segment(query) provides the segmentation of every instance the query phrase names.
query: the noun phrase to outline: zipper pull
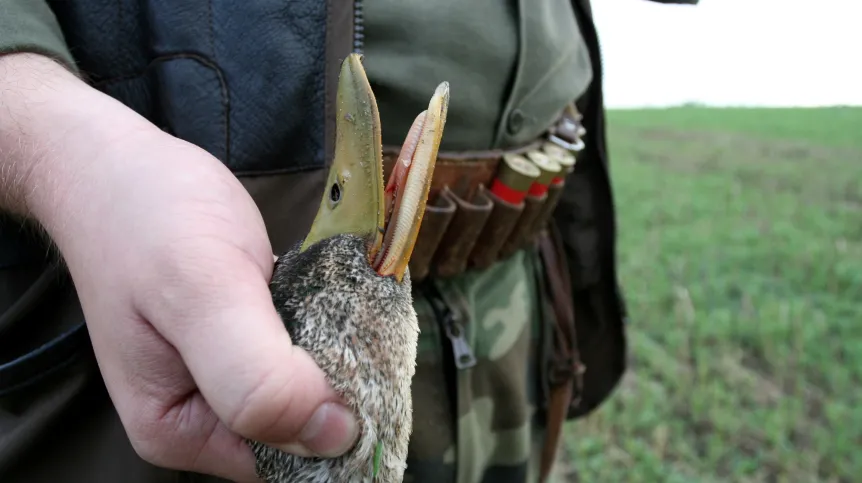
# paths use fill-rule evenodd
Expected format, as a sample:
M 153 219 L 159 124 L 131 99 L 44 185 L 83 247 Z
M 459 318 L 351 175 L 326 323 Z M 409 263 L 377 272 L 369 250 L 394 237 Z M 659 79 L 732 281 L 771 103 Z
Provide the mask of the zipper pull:
M 455 360 L 455 364 L 458 369 L 465 369 L 475 366 L 476 360 L 471 348 L 463 333 L 463 328 L 452 311 L 447 308 L 447 312 L 444 316 L 444 328 L 446 335 L 450 340 L 452 345 L 453 353 Z
M 458 370 L 472 367 L 476 365 L 476 360 L 471 348 L 464 335 L 463 327 L 459 320 L 456 312 L 452 310 L 435 285 L 431 283 L 427 287 L 425 292 L 432 307 L 437 317 L 438 322 L 442 327 L 452 346 L 455 366 Z

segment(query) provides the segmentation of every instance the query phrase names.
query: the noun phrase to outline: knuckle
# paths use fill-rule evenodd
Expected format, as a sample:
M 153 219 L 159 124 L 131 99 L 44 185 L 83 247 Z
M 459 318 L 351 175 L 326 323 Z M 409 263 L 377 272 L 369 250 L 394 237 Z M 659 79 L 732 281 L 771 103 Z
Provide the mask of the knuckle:
M 129 439 L 134 450 L 139 457 L 151 464 L 162 467 L 173 466 L 176 462 L 171 460 L 170 453 L 165 451 L 165 448 L 172 446 L 171 441 L 168 441 L 165 431 L 159 430 L 157 422 L 137 418 L 127 428 Z
M 153 441 L 149 440 L 144 441 L 131 438 L 133 448 L 137 455 L 146 462 L 156 466 L 164 467 L 169 465 L 169 462 L 165 460 L 163 452 L 160 445 Z
M 134 450 L 143 460 L 156 466 L 175 469 L 188 469 L 192 457 L 191 453 L 198 445 L 200 438 L 196 438 L 195 429 L 189 422 L 189 411 L 185 404 L 170 407 L 165 410 L 159 410 L 160 405 L 154 404 L 153 406 L 139 408 L 140 412 L 126 425 L 129 439 Z

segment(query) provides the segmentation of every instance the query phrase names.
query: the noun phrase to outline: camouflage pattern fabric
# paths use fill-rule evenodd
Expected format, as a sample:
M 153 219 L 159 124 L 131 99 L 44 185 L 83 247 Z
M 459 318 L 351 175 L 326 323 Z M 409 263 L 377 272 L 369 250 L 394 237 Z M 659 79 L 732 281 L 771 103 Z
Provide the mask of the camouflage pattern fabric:
M 469 272 L 451 279 L 427 281 L 417 285 L 414 296 L 421 329 L 417 370 L 413 383 L 414 411 L 414 431 L 411 442 L 405 483 L 432 482 L 481 483 L 532 483 L 538 480 L 539 458 L 543 434 L 541 420 L 538 415 L 540 387 L 538 378 L 545 331 L 541 330 L 543 312 L 536 279 L 540 269 L 537 255 L 531 251 L 523 251 L 483 272 Z M 463 334 L 475 358 L 475 366 L 455 369 L 451 343 L 441 322 L 443 318 L 433 303 L 442 298 L 463 328 Z

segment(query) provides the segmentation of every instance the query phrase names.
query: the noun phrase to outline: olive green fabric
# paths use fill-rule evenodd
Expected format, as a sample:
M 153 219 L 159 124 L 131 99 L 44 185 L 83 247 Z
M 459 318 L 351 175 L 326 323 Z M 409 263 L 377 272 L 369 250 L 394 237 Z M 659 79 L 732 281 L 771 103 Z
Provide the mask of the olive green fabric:
M 428 100 L 439 82 L 448 81 L 451 87 L 449 112 L 441 150 L 480 150 L 524 145 L 540 136 L 558 116 L 566 103 L 580 96 L 593 78 L 588 53 L 578 28 L 570 0 L 442 0 L 431 2 L 392 0 L 364 0 L 365 38 L 364 63 L 378 102 L 385 144 L 400 145 L 416 114 L 427 107 Z
M 55 59 L 61 62 L 69 68 L 75 71 L 75 62 L 64 40 L 63 35 L 56 18 L 51 10 L 44 1 L 30 0 L 0 0 L 0 55 L 19 52 L 27 52 L 38 53 Z

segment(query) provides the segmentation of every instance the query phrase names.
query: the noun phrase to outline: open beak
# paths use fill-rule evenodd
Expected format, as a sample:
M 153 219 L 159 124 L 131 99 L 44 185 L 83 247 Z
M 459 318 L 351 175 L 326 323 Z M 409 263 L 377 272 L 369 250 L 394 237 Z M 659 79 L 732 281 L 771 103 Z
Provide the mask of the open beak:
M 365 237 L 368 241 L 368 261 L 381 276 L 394 276 L 400 282 L 406 272 L 424 214 L 431 181 L 448 109 L 449 93 L 448 83 L 439 84 L 426 110 L 419 114 L 407 136 L 395 167 L 384 190 L 383 175 L 381 129 L 376 101 L 358 54 L 350 54 L 343 63 L 338 84 L 335 155 L 328 177 L 320 207 L 309 233 L 301 247 L 302 251 L 317 242 L 335 235 L 349 233 Z

